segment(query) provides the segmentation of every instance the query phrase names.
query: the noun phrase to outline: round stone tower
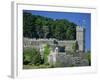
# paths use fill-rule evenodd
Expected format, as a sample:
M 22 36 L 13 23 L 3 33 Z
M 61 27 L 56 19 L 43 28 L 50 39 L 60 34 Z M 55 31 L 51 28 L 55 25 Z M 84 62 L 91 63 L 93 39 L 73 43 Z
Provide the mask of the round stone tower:
M 77 26 L 76 29 L 76 38 L 78 45 L 79 51 L 85 52 L 83 51 L 85 51 L 85 29 L 83 27 Z

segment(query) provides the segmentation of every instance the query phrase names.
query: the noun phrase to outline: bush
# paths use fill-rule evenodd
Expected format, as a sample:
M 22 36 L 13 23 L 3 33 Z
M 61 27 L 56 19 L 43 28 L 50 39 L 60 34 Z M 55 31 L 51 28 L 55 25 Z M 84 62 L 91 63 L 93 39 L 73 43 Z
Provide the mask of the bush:
M 46 44 L 44 48 L 44 62 L 45 64 L 48 63 L 48 56 L 50 53 L 50 48 L 48 44 Z
M 88 52 L 85 54 L 85 58 L 89 61 L 89 65 L 91 65 L 91 54 L 92 53 Z
M 24 48 L 23 53 L 23 64 L 27 65 L 28 64 L 33 64 L 38 65 L 36 64 L 41 64 L 41 56 L 38 50 L 34 48 Z
M 36 66 L 37 65 L 41 64 L 41 57 L 40 53 L 38 53 L 34 55 L 33 58 L 33 62 Z

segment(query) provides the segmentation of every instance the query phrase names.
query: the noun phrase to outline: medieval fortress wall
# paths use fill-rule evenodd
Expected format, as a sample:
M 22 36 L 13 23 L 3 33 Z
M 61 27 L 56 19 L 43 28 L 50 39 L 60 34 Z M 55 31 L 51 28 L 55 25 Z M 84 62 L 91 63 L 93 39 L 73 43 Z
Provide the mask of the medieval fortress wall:
M 33 38 L 35 39 L 24 38 L 23 41 L 24 47 L 31 47 L 29 46 L 33 47 L 31 46 L 38 48 L 40 48 L 38 47 L 44 44 L 48 44 L 52 46 L 54 45 L 54 40 L 56 40 L 57 41 L 59 46 L 65 46 L 66 50 L 72 50 L 72 47 L 75 42 L 77 42 L 79 47 L 79 51 L 84 51 L 85 49 L 85 45 L 84 47 L 85 43 L 85 32 L 84 28 L 77 26 L 76 29 L 76 40 L 57 40 L 52 38 L 50 39 L 37 39 Z
M 89 65 L 89 62 L 85 59 L 80 56 L 75 56 L 67 54 L 67 51 L 71 51 L 73 50 L 72 45 L 73 47 L 73 44 L 77 42 L 78 46 L 78 54 L 83 54 L 85 50 L 85 29 L 83 27 L 77 26 L 76 29 L 76 40 L 58 40 L 51 38 L 53 39 L 34 39 L 24 38 L 23 40 L 24 48 L 27 47 L 34 47 L 38 49 L 39 50 L 41 55 L 43 55 L 43 49 L 44 51 L 43 46 L 45 44 L 46 44 L 50 45 L 51 49 L 52 49 L 48 57 L 48 61 L 50 64 L 54 64 L 58 63 L 58 62 L 62 64 L 62 66 L 73 66 L 71 65 L 78 66 L 85 66 Z M 59 48 L 56 46 L 55 47 L 54 41 L 57 41 L 59 46 L 65 47 L 65 52 L 59 52 Z
M 55 39 L 39 39 L 35 40 L 37 39 L 32 39 L 24 38 L 24 47 L 34 47 L 38 49 L 43 45 L 46 44 L 50 45 L 51 47 L 56 46 L 54 44 L 54 40 L 57 40 Z M 57 44 L 63 47 L 64 45 L 67 50 L 72 50 L 72 48 L 73 44 L 77 41 L 76 40 L 73 40 L 69 41 L 56 41 L 59 43 Z

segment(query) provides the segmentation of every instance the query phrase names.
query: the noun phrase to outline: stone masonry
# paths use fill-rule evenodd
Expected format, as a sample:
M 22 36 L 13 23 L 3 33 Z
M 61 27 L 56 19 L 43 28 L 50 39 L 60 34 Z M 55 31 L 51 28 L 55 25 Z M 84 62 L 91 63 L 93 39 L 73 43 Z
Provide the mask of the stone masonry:
M 51 51 L 48 57 L 48 62 L 53 65 L 55 65 L 58 61 L 66 67 L 67 66 L 72 66 L 74 65 L 79 66 L 84 65 L 82 66 L 87 65 L 88 65 L 88 61 L 86 60 L 81 60 L 82 57 L 80 56 L 76 56 L 78 57 L 74 56 L 68 54 L 67 56 L 67 51 L 71 51 L 73 50 L 72 45 L 73 47 L 73 44 L 77 42 L 78 46 L 78 51 L 80 55 L 80 53 L 83 54 L 85 50 L 85 29 L 83 27 L 77 26 L 76 29 L 76 40 L 57 40 L 52 38 L 50 39 L 34 39 L 24 38 L 23 40 L 24 48 L 27 47 L 34 47 L 38 49 L 40 52 L 42 56 L 43 54 L 43 49 L 44 51 L 43 46 L 45 44 L 46 44 L 50 45 Z M 63 47 L 64 45 L 65 49 L 65 52 L 59 52 L 59 48 L 58 46 Z M 54 43 L 54 41 L 57 41 L 58 43 L 56 46 Z M 87 64 L 85 64 L 81 63 L 83 62 Z

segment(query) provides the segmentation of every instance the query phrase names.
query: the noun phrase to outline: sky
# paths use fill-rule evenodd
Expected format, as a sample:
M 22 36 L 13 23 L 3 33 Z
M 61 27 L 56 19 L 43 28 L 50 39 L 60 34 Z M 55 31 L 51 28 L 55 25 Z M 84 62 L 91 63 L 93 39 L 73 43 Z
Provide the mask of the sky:
M 79 13 L 75 12 L 57 12 L 47 11 L 43 11 L 29 10 L 24 10 L 24 12 L 28 12 L 33 14 L 34 15 L 38 15 L 51 18 L 54 19 L 65 19 L 69 20 L 69 21 L 74 23 L 78 25 L 79 26 L 84 27 L 86 29 L 85 36 L 85 50 L 90 50 L 91 48 L 91 14 L 89 13 L 81 13 L 77 12 Z

